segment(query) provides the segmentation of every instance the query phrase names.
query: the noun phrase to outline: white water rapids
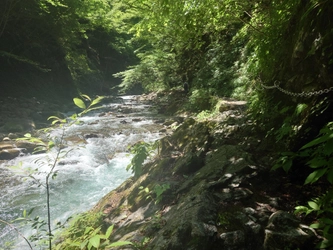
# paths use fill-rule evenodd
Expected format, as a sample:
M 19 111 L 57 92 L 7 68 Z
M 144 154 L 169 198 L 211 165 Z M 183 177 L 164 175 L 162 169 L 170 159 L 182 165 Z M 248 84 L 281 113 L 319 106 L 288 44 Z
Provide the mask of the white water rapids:
M 124 96 L 122 102 L 105 104 L 102 109 L 86 115 L 80 119 L 83 123 L 79 125 L 73 125 L 65 131 L 66 150 L 71 150 L 57 165 L 58 174 L 56 178 L 50 181 L 51 189 L 50 197 L 51 203 L 51 219 L 54 224 L 59 221 L 63 223 L 70 216 L 90 209 L 105 195 L 123 182 L 127 178 L 132 174 L 126 171 L 126 167 L 130 162 L 132 156 L 128 154 L 128 146 L 140 141 L 151 142 L 163 136 L 158 131 L 163 127 L 152 122 L 157 116 L 150 110 L 150 106 L 137 103 L 134 96 Z M 12 222 L 15 218 L 22 217 L 22 212 L 34 208 L 31 218 L 37 216 L 47 220 L 46 203 L 46 190 L 42 186 L 38 187 L 38 180 L 45 183 L 45 176 L 42 172 L 48 171 L 50 167 L 48 157 L 53 157 L 56 152 L 51 152 L 47 154 L 29 155 L 21 156 L 10 161 L 0 164 L 0 198 L 0 219 L 8 222 Z M 29 249 L 27 243 L 10 227 L 0 223 L 0 249 L 6 249 L 6 242 L 15 242 L 14 249 Z M 19 165 L 21 161 L 24 170 L 39 168 L 37 173 L 33 174 L 35 181 L 31 178 L 21 179 L 22 173 L 13 172 L 8 166 Z M 28 238 L 31 233 L 31 226 L 21 228 L 23 234 Z M 55 130 L 50 134 L 56 138 L 60 136 L 62 130 Z

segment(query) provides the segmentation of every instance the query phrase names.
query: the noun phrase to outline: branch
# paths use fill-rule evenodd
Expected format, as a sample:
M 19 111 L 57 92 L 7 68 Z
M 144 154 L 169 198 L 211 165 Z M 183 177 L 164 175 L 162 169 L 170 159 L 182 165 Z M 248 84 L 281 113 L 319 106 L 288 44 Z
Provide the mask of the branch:
M 7 225 L 13 229 L 26 241 L 29 246 L 31 250 L 33 250 L 33 249 L 30 243 L 26 237 L 20 233 L 18 229 L 13 225 L 5 221 L 0 219 L 0 223 L 1 222 Z
M 4 56 L 17 60 L 17 61 L 29 64 L 41 71 L 44 72 L 48 72 L 52 70 L 50 69 L 44 68 L 40 66 L 37 62 L 30 60 L 27 58 L 16 55 L 5 51 L 1 51 L 0 49 L 0 55 Z

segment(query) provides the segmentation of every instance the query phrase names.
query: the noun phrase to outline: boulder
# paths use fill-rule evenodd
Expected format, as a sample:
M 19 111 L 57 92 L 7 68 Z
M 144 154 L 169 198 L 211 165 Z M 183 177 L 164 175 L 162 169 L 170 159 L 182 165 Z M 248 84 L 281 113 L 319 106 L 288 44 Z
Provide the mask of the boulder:
M 265 232 L 264 249 L 267 250 L 273 250 L 296 249 L 307 249 L 308 243 L 313 243 L 316 239 L 316 235 L 315 231 L 311 228 L 305 225 L 300 224 L 300 222 L 294 215 L 284 211 L 277 211 L 270 216 Z
M 18 156 L 20 155 L 21 151 L 21 150 L 16 148 L 12 148 L 10 149 L 5 149 L 0 151 L 0 160 L 9 160 L 13 159 Z

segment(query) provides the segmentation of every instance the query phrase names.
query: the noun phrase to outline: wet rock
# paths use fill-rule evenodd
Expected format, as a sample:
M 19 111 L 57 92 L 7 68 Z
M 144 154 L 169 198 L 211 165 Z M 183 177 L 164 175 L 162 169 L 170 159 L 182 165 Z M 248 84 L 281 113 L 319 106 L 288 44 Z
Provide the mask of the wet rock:
M 16 148 L 12 148 L 10 149 L 5 149 L 0 151 L 0 160 L 9 160 L 13 159 L 18 156 L 20 155 L 21 151 L 21 150 Z
M 85 134 L 84 137 L 86 139 L 92 138 L 96 138 L 101 137 L 97 134 L 89 133 L 91 134 Z
M 237 230 L 238 231 L 229 232 L 221 234 L 220 236 L 221 242 L 222 240 L 223 249 L 228 250 L 235 250 L 248 249 L 246 248 L 245 247 L 245 236 L 243 231 Z
M 310 249 L 306 246 L 309 242 L 313 242 L 316 238 L 316 234 L 314 230 L 307 226 L 301 225 L 298 219 L 293 215 L 284 211 L 277 211 L 270 216 L 265 232 L 265 237 L 264 246 L 265 250 L 282 250 L 287 248 L 290 249 L 298 249 L 296 248 L 305 249 Z
M 25 140 L 18 140 L 20 141 L 15 141 L 15 144 L 17 148 L 21 148 L 26 150 L 29 153 L 35 153 L 37 149 L 39 153 L 45 152 L 47 150 L 47 146 L 45 144 L 41 143 L 37 143 Z
M 12 139 L 10 140 L 17 139 L 19 136 L 15 133 L 9 133 L 8 136 L 8 138 Z

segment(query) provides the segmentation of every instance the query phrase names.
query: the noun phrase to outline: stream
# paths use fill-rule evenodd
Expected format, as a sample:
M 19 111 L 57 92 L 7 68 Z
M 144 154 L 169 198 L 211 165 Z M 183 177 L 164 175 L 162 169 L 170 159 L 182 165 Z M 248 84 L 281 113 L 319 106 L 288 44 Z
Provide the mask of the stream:
M 102 108 L 80 118 L 81 123 L 71 126 L 65 130 L 65 150 L 67 154 L 60 159 L 55 168 L 58 172 L 57 177 L 50 181 L 50 198 L 52 223 L 64 222 L 71 216 L 90 209 L 106 194 L 117 187 L 126 179 L 131 176 L 131 171 L 126 171 L 126 167 L 130 163 L 132 156 L 128 151 L 128 146 L 132 145 L 139 141 L 152 142 L 164 136 L 160 131 L 164 126 L 153 122 L 159 117 L 151 106 L 137 102 L 135 96 L 124 96 L 111 103 L 104 104 Z M 30 155 L 24 155 L 0 164 L 0 219 L 9 222 L 22 216 L 23 211 L 34 208 L 30 218 L 40 217 L 47 220 L 46 199 L 46 189 L 38 183 L 45 183 L 46 173 L 54 161 L 52 160 L 56 153 L 52 151 L 46 154 Z M 27 243 L 10 227 L 0 223 L 0 249 L 5 249 L 9 241 L 16 245 L 12 249 L 29 249 Z M 19 231 L 28 238 L 32 231 L 30 226 L 25 226 Z M 49 134 L 54 138 L 59 139 L 62 133 L 62 129 L 55 129 Z M 20 165 L 24 172 L 15 170 L 9 167 Z M 30 170 L 38 169 L 31 177 L 21 178 L 28 175 Z M 20 227 L 19 223 L 14 226 Z

